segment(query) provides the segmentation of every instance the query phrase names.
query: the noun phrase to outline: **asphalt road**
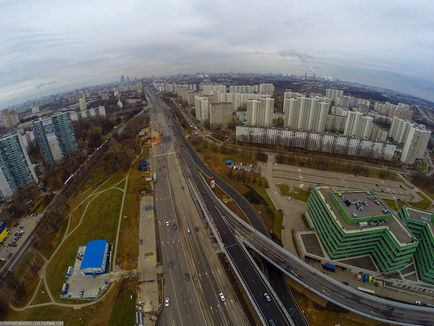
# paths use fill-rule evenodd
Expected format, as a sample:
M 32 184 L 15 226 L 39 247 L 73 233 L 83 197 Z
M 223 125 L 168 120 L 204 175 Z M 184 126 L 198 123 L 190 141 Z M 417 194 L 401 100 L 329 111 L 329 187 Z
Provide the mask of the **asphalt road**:
M 358 293 L 358 291 L 349 288 L 339 282 L 333 282 L 329 280 L 318 271 L 306 268 L 304 263 L 288 254 L 283 248 L 276 250 L 276 246 L 264 240 L 256 231 L 252 231 L 241 223 L 231 219 L 231 224 L 255 247 L 256 251 L 271 261 L 304 284 L 316 290 L 320 296 L 334 300 L 336 304 L 352 309 L 355 312 L 361 312 L 367 316 L 380 319 L 385 319 L 390 322 L 415 325 L 433 325 L 434 309 L 429 308 L 398 303 L 391 301 L 378 298 L 374 296 L 366 296 Z
M 239 274 L 248 288 L 249 294 L 253 299 L 257 307 L 259 307 L 260 313 L 265 321 L 274 320 L 277 325 L 285 325 L 289 324 L 289 320 L 279 305 L 278 298 L 274 297 L 265 281 L 259 273 L 257 267 L 253 265 L 250 258 L 244 249 L 240 245 L 233 232 L 228 226 L 222 216 L 227 213 L 218 208 L 219 204 L 216 200 L 213 195 L 209 193 L 209 187 L 204 183 L 200 173 L 200 169 L 197 169 L 198 163 L 202 163 L 185 141 L 182 132 L 177 124 L 172 121 L 173 130 L 175 131 L 175 135 L 180 143 L 179 152 L 189 170 L 192 180 L 199 190 L 210 214 L 211 214 L 227 253 L 229 257 L 234 263 Z M 168 118 L 174 119 L 172 115 L 161 104 L 151 93 L 150 96 L 154 106 L 165 112 Z M 263 293 L 268 293 L 271 298 L 270 303 L 266 299 Z M 254 211 L 253 207 L 246 201 L 248 205 L 246 209 Z M 299 325 L 305 324 L 303 316 L 301 316 Z M 265 225 L 263 227 L 264 233 L 266 230 Z
M 157 182 L 155 185 L 155 205 L 157 217 L 158 231 L 159 237 L 160 259 L 164 267 L 164 299 L 169 298 L 169 306 L 164 308 L 159 320 L 160 325 L 184 325 L 205 324 L 205 319 L 200 308 L 199 300 L 193 284 L 184 280 L 184 272 L 189 270 L 179 234 L 179 232 L 174 231 L 172 225 L 177 222 L 175 208 L 171 200 L 172 196 L 170 189 L 169 179 L 166 172 L 163 168 L 161 171 L 157 171 Z M 166 155 L 159 155 L 154 164 L 161 166 L 167 165 L 167 159 Z M 156 154 L 164 154 L 164 147 L 161 147 Z M 167 227 L 166 222 L 170 224 Z
M 170 299 L 170 306 L 164 308 L 158 324 L 165 325 L 247 325 L 248 321 L 217 255 L 216 249 L 210 238 L 194 203 L 177 156 L 177 145 L 171 129 L 167 124 L 166 117 L 158 110 L 152 110 L 152 125 L 158 123 L 163 135 L 161 145 L 157 146 L 154 157 L 154 165 L 157 175 L 157 181 L 155 185 L 155 192 L 161 256 L 164 266 L 165 276 L 164 297 Z M 221 292 L 224 296 L 224 302 L 220 297 Z
M 342 284 L 335 282 L 321 274 L 311 271 L 306 264 L 296 257 L 279 257 L 286 268 L 292 269 L 296 278 L 319 293 L 324 297 L 333 300 L 337 303 L 350 308 L 356 312 L 376 318 L 382 318 L 392 322 L 422 325 L 433 325 L 432 318 L 434 314 L 434 309 L 427 308 L 409 305 L 402 305 L 389 301 L 383 300 L 373 296 L 367 297 L 363 295 L 345 288 Z M 197 156 L 182 136 L 182 131 L 178 130 L 178 137 L 183 140 L 191 160 L 191 165 L 197 167 L 205 173 L 216 178 L 216 183 L 226 191 L 239 205 L 247 215 L 252 226 L 259 232 L 268 237 L 269 235 L 268 231 L 260 218 L 254 209 L 247 200 L 223 180 L 212 172 Z M 267 253 L 267 257 L 276 259 L 275 256 L 279 254 L 276 248 L 267 248 L 269 239 L 265 240 L 261 239 L 258 243 L 262 252 Z M 217 215 L 213 214 L 216 224 L 219 228 L 219 232 L 225 234 L 224 228 L 220 223 Z M 176 124 L 176 128 L 180 128 Z

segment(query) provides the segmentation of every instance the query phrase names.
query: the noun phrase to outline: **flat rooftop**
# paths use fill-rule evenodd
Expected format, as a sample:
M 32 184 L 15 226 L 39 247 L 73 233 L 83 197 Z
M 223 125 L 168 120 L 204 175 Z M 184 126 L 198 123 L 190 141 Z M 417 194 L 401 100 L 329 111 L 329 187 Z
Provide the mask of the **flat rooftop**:
M 433 216 L 434 214 L 430 212 L 417 210 L 412 208 L 407 208 L 408 213 L 411 219 L 423 222 L 429 225 L 432 233 L 434 234 Z
M 387 227 L 400 243 L 408 243 L 412 242 L 412 236 L 406 228 L 393 213 L 379 198 L 374 192 L 368 191 L 352 191 L 348 190 L 336 191 L 332 188 L 328 187 L 320 187 L 319 190 L 336 217 L 338 221 L 345 230 L 351 231 L 363 229 L 365 230 L 374 229 L 380 227 Z M 332 200 L 333 195 L 342 207 L 350 219 L 354 218 L 354 223 L 347 223 L 343 216 L 339 213 L 338 209 Z M 357 220 L 362 219 L 366 221 L 365 225 L 361 227 Z M 346 200 L 352 203 L 348 206 Z M 359 201 L 358 205 L 355 201 Z M 386 214 L 384 210 L 388 210 Z M 363 207 L 363 210 L 358 208 Z
M 390 214 L 390 209 L 373 193 L 359 191 L 361 192 L 354 192 L 342 193 L 342 197 L 336 197 L 349 216 L 354 218 L 363 217 L 369 217 L 380 216 Z M 347 203 L 350 203 L 349 207 Z

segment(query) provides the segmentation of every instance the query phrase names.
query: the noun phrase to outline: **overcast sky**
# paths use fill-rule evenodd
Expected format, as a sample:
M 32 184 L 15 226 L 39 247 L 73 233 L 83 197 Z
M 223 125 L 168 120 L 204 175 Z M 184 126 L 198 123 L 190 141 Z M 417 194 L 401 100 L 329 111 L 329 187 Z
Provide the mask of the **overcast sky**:
M 84 0 L 65 1 L 53 0 L 0 0 L 0 108 L 30 98 L 72 88 L 120 79 L 120 74 L 135 77 L 196 71 L 217 72 L 276 72 L 301 74 L 305 72 L 386 87 L 434 100 L 434 1 L 430 0 L 358 0 L 238 1 L 234 0 L 220 1 Z

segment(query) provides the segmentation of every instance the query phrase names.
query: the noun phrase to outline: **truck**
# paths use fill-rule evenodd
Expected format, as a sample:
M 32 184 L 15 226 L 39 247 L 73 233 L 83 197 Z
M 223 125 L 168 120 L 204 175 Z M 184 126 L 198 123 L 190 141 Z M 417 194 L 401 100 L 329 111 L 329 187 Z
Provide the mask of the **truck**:
M 154 184 L 156 181 L 157 177 L 156 176 L 156 172 L 153 173 L 153 179 L 152 177 Z
M 329 271 L 334 272 L 336 271 L 336 265 L 330 262 L 326 262 L 324 266 L 325 269 Z

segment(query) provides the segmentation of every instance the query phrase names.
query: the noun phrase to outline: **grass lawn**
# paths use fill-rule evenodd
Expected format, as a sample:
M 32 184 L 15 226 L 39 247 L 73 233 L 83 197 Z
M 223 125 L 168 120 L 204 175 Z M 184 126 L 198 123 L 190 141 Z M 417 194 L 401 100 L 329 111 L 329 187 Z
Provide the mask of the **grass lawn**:
M 62 239 L 66 229 L 68 223 L 67 220 L 64 220 L 62 225 L 60 229 L 53 235 L 48 239 L 44 239 L 41 241 L 37 242 L 37 247 L 41 254 L 48 260 Z
M 412 206 L 419 209 L 426 209 L 431 206 L 431 200 L 424 195 L 423 193 L 419 192 L 416 193 L 423 199 L 418 202 L 412 203 L 408 203 Z
M 135 289 L 135 282 L 128 282 L 125 280 L 120 284 L 120 288 L 116 297 L 112 312 L 109 321 L 108 325 L 112 326 L 129 325 L 135 325 L 135 308 L 137 295 Z
M 402 208 L 405 204 L 405 203 L 398 199 L 396 201 L 392 199 L 381 199 L 392 209 L 396 211 L 397 211 Z
M 93 199 L 83 219 L 82 223 L 77 230 L 70 235 L 61 246 L 47 267 L 46 274 L 48 285 L 54 297 L 59 293 L 65 278 L 64 275 L 68 265 L 72 264 L 78 247 L 87 243 L 87 241 L 95 239 L 103 239 L 114 244 L 116 234 L 122 195 L 120 191 L 112 189 L 105 192 Z
M 39 288 L 37 289 L 37 293 L 31 303 L 33 305 L 37 304 L 42 303 L 50 302 L 50 299 L 47 293 L 47 291 L 45 287 L 44 282 L 41 282 Z
M 275 236 L 281 241 L 281 230 L 283 215 L 281 212 L 277 211 L 273 204 L 264 187 L 253 184 L 246 185 L 252 190 L 256 192 L 262 199 L 266 208 L 265 212 L 259 208 L 261 214 L 267 225 L 272 224 L 271 228 Z M 266 221 L 271 219 L 273 221 Z
M 278 186 L 281 194 L 286 197 L 290 197 L 301 201 L 307 202 L 309 193 L 308 191 L 302 188 L 296 187 L 292 187 L 292 190 L 290 190 L 288 185 L 284 184 L 279 184 Z
M 16 306 L 21 307 L 27 304 L 30 300 L 35 290 L 38 285 L 39 279 L 37 272 L 43 264 L 43 259 L 37 251 L 32 249 L 27 252 L 23 257 L 23 261 L 28 262 L 25 264 L 20 264 L 15 268 L 13 272 L 13 276 L 23 290 L 21 293 L 17 293 L 11 298 L 11 302 Z
M 66 325 L 80 325 L 93 326 L 108 325 L 114 311 L 114 307 L 120 303 L 117 299 L 120 287 L 118 283 L 116 283 L 111 286 L 113 287 L 104 299 L 96 304 L 76 310 L 72 308 L 66 307 L 53 306 L 53 305 L 29 309 L 19 312 L 9 311 L 6 320 L 34 320 L 39 321 L 43 320 L 60 321 L 64 321 Z M 127 323 L 115 324 L 111 325 L 134 325 L 134 321 L 130 322 L 131 318 L 135 319 L 135 315 L 132 313 L 130 318 L 124 317 Z
M 134 167 L 131 171 L 128 182 L 127 192 L 125 196 L 125 201 L 122 216 L 122 220 L 120 228 L 119 243 L 117 255 L 118 263 L 124 269 L 132 269 L 137 268 L 138 250 L 139 250 L 138 245 L 139 241 L 138 236 L 139 220 L 140 191 L 146 184 L 145 178 L 141 178 L 141 172 Z

